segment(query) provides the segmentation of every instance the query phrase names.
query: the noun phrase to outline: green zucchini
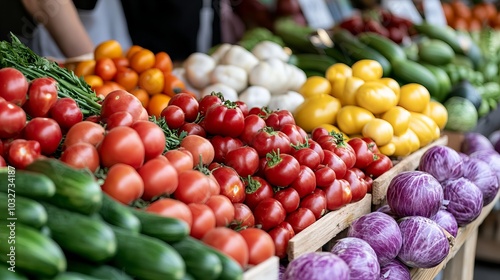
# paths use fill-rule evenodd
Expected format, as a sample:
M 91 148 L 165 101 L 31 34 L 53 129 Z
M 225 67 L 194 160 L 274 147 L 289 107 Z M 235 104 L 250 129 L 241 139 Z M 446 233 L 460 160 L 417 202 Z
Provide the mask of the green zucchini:
M 133 232 L 139 233 L 141 228 L 141 224 L 138 218 L 132 213 L 131 208 L 122 204 L 111 197 L 105 193 L 103 193 L 103 204 L 99 211 L 100 216 L 108 223 L 115 226 L 132 231 Z
M 47 225 L 50 229 L 52 238 L 66 251 L 70 252 L 83 258 L 90 261 L 97 262 L 105 261 L 113 257 L 116 253 L 117 243 L 113 230 L 107 224 L 100 220 L 54 206 L 47 203 L 43 203 L 48 213 L 48 217 Z
M 12 272 L 14 271 L 10 271 L 8 266 L 3 263 L 0 263 L 0 279 L 5 280 L 28 280 L 28 278 L 24 275 L 18 271 Z
M 32 199 L 13 194 L 0 193 L 0 220 L 6 220 L 9 218 L 16 218 L 18 222 L 38 229 L 45 225 L 47 221 L 47 214 L 45 208 L 41 204 L 36 201 Z
M 329 56 L 325 55 L 313 54 L 295 54 L 295 64 L 299 69 L 315 71 L 321 73 L 321 76 L 324 76 L 327 69 L 331 66 L 337 62 Z
M 393 75 L 397 80 L 401 80 L 405 83 L 415 83 L 420 84 L 427 88 L 431 96 L 438 96 L 440 92 L 440 88 L 437 80 L 433 73 L 425 67 L 418 63 L 410 60 L 404 61 L 394 61 L 392 67 L 393 65 Z
M 43 235 L 35 229 L 22 224 L 8 221 L 1 221 L 0 226 L 2 229 L 0 232 L 0 262 L 10 266 L 15 264 L 15 270 L 30 275 L 35 275 L 41 277 L 53 277 L 62 272 L 65 271 L 67 264 L 65 256 L 60 246 L 53 240 Z M 11 259 L 15 262 L 10 263 Z
M 391 40 L 378 34 L 371 32 L 363 32 L 357 36 L 360 41 L 370 47 L 382 54 L 385 58 L 391 62 L 395 60 L 406 60 L 407 58 L 405 51 L 398 44 Z
M 186 272 L 183 278 L 181 279 L 184 280 L 195 280 L 195 278 L 193 276 Z
M 42 174 L 19 169 L 7 168 L 0 168 L 0 188 L 0 192 L 9 193 L 9 189 L 18 195 L 36 199 L 43 199 L 52 197 L 55 194 L 56 190 L 55 184 L 46 176 Z M 14 184 L 15 189 L 11 188 Z
M 217 279 L 218 280 L 239 280 L 243 279 L 243 270 L 239 264 L 234 260 L 225 254 L 218 250 L 212 247 L 208 246 L 207 245 L 206 249 L 216 254 L 219 258 L 221 262 L 222 266 L 222 271 Z M 190 238 L 192 237 L 187 237 Z
M 188 224 L 182 220 L 170 217 L 161 216 L 157 214 L 144 211 L 133 208 L 131 208 L 134 215 L 140 220 L 141 226 L 141 232 L 142 234 L 157 238 L 166 242 L 173 242 L 181 240 L 189 235 L 189 231 L 190 229 Z
M 438 66 L 445 65 L 452 62 L 455 56 L 455 53 L 451 47 L 446 43 L 442 41 L 435 39 L 429 39 L 418 44 L 419 53 L 419 60 L 432 65 Z
M 51 279 L 52 280 L 100 280 L 100 278 L 96 278 L 85 274 L 75 272 L 71 272 L 65 271 L 67 272 L 64 272 Z
M 182 258 L 177 251 L 168 244 L 158 239 L 141 234 L 137 234 L 113 226 L 112 228 L 118 240 L 117 253 L 111 262 L 115 267 L 122 268 L 127 274 L 140 280 L 146 280 L 169 279 L 174 280 L 183 278 L 185 274 L 185 264 Z
M 106 264 L 102 264 L 98 265 L 92 263 L 88 263 L 82 260 L 68 259 L 68 266 L 67 271 L 80 273 L 94 277 L 99 279 L 112 280 L 132 280 L 133 278 L 125 273 L 124 271 L 120 269 Z
M 446 99 L 451 90 L 452 86 L 450 78 L 446 72 L 446 71 L 439 67 L 434 65 L 426 64 L 422 63 L 423 66 L 433 73 L 439 85 L 439 91 L 435 93 L 431 97 L 435 100 L 442 102 Z
M 90 172 L 86 170 L 77 170 L 56 159 L 46 158 L 48 159 L 40 159 L 27 166 L 26 169 L 32 171 L 41 173 L 49 177 L 54 183 L 56 187 L 56 191 L 54 196 L 47 199 L 48 202 L 62 208 L 88 215 L 98 211 L 102 204 L 102 192 L 100 187 Z
M 207 249 L 207 245 L 196 239 L 191 237 L 187 237 L 178 242 L 170 243 L 175 250 L 181 255 L 186 265 L 186 270 L 195 280 L 213 280 L 218 278 L 222 271 L 222 265 L 221 261 L 217 255 L 211 251 Z

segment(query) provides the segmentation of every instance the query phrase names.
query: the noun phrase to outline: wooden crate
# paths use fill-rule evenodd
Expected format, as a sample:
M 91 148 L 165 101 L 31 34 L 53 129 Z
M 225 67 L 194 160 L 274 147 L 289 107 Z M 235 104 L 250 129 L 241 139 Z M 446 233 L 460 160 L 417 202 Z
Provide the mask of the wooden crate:
M 478 236 L 476 252 L 476 259 L 487 261 L 493 263 L 500 264 L 500 209 L 495 209 L 486 217 L 484 221 L 481 225 L 478 230 Z
M 372 188 L 372 202 L 375 207 L 385 204 L 386 195 L 389 184 L 394 177 L 401 172 L 414 170 L 418 167 L 420 159 L 422 156 L 429 148 L 440 145 L 447 145 L 448 136 L 444 135 L 443 136 L 424 147 L 407 156 L 397 160 L 394 166 L 389 170 L 373 181 Z
M 305 253 L 321 250 L 321 248 L 338 234 L 349 226 L 354 220 L 371 211 L 371 204 L 372 198 L 370 194 L 367 194 L 362 200 L 347 205 L 338 210 L 329 212 L 322 217 L 313 224 L 294 236 L 289 242 L 287 251 L 289 260 L 292 260 Z
M 256 266 L 250 268 L 245 271 L 243 276 L 243 280 L 253 280 L 257 279 L 262 280 L 277 280 L 279 275 L 279 257 L 274 256 Z

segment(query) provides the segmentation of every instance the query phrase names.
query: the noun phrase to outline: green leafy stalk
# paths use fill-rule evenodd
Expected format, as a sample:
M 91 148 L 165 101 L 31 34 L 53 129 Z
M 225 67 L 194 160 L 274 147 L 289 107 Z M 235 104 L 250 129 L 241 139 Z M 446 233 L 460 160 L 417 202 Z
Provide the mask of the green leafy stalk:
M 169 128 L 167 122 L 166 124 L 165 118 L 161 117 L 157 119 L 156 116 L 151 116 L 149 120 L 152 122 L 156 123 L 163 131 L 165 135 L 166 139 L 166 143 L 165 152 L 167 151 L 176 149 L 180 147 L 180 144 L 182 140 L 183 139 L 187 136 L 187 132 L 185 131 L 181 131 L 179 135 L 178 130 Z

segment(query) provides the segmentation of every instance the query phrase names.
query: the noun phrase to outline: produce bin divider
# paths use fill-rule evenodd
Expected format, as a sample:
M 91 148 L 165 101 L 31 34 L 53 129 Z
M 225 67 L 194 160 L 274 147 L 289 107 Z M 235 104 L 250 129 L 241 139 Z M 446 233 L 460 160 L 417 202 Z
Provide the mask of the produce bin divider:
M 243 276 L 243 280 L 257 280 L 255 279 L 264 280 L 275 280 L 279 278 L 279 257 L 274 256 L 255 266 L 251 267 L 245 271 Z

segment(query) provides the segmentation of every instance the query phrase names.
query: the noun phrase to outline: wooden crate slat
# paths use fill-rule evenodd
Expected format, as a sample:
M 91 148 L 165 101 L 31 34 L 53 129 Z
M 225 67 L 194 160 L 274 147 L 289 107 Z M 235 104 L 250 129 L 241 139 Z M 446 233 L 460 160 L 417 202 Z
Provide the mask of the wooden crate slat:
M 294 236 L 289 242 L 287 251 L 289 260 L 292 260 L 305 253 L 316 251 L 332 239 L 339 233 L 346 228 L 357 218 L 371 211 L 371 204 L 372 198 L 370 194 L 367 194 L 362 200 L 347 205 L 338 210 L 329 212 L 322 217 L 313 224 Z
M 262 280 L 274 280 L 278 279 L 279 273 L 279 257 L 274 256 L 256 266 L 254 266 L 245 271 L 243 276 L 243 280 L 253 280 L 257 279 Z
M 425 152 L 430 148 L 434 146 L 443 145 L 447 144 L 448 137 L 445 135 L 439 138 L 426 146 L 421 148 L 413 153 L 405 157 L 400 161 L 396 164 L 389 170 L 373 181 L 372 188 L 372 203 L 375 205 L 380 205 L 384 204 L 386 196 L 388 186 L 393 177 L 402 172 L 414 170 L 418 167 L 420 159 Z

